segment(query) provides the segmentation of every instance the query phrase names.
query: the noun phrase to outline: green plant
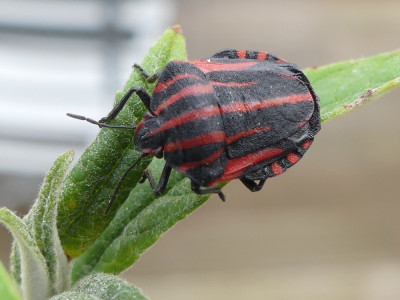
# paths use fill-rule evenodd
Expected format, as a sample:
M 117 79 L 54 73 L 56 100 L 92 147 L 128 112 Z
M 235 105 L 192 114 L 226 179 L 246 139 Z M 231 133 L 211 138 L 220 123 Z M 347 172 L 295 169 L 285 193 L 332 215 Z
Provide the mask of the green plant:
M 133 131 L 103 129 L 72 169 L 66 173 L 73 158 L 73 152 L 67 152 L 58 158 L 46 176 L 37 200 L 26 217 L 21 219 L 6 208 L 0 208 L 0 220 L 11 232 L 15 238 L 11 258 L 11 279 L 0 263 L 0 293 L 9 299 L 37 299 L 111 299 L 147 299 L 140 290 L 115 276 L 133 264 L 146 249 L 156 242 L 159 236 L 202 204 L 208 199 L 209 195 L 198 195 L 191 192 L 189 181 L 177 172 L 173 172 L 167 191 L 163 196 L 156 197 L 147 183 L 135 186 L 149 165 L 155 175 L 159 176 L 163 164 L 162 160 L 143 159 L 127 177 L 109 214 L 104 217 L 104 211 L 115 186 L 126 169 L 141 154 L 134 149 L 132 143 Z M 374 99 L 400 84 L 400 50 L 358 60 L 341 62 L 327 66 L 304 70 L 316 92 L 320 96 L 322 121 L 333 119 Z M 152 74 L 162 69 L 167 62 L 174 59 L 186 60 L 185 41 L 178 26 L 167 30 L 150 50 L 141 63 L 145 70 Z M 114 122 L 127 125 L 137 124 L 145 109 L 135 95 L 131 100 Z M 116 103 L 130 86 L 144 86 L 150 94 L 155 85 L 143 81 L 135 69 L 123 90 L 116 94 Z

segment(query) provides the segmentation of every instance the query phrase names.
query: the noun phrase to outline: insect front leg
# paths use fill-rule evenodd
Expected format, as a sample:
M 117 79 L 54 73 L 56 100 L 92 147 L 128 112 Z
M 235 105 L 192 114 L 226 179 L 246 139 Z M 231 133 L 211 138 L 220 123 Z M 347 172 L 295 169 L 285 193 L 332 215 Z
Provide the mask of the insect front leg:
M 165 165 L 160 178 L 158 184 L 156 184 L 153 176 L 152 175 L 150 170 L 146 170 L 140 183 L 143 183 L 147 178 L 154 193 L 158 196 L 163 194 L 164 193 L 168 183 L 172 168 L 169 165 L 165 164 Z
M 134 68 L 138 69 L 141 73 L 142 76 L 145 77 L 147 82 L 152 83 L 153 83 L 158 80 L 158 74 L 156 73 L 152 75 L 150 75 L 139 65 L 135 63 L 133 66 Z
M 136 93 L 142 101 L 143 103 L 146 107 L 149 112 L 153 114 L 153 113 L 150 107 L 150 96 L 143 88 L 139 87 L 131 87 L 122 98 L 118 103 L 111 111 L 107 116 L 99 120 L 99 123 L 104 123 L 108 121 L 112 120 L 118 115 L 125 105 L 130 98 L 133 93 Z
M 121 100 L 112 110 L 107 116 L 99 120 L 99 123 L 104 123 L 111 120 L 115 118 L 123 108 L 133 93 L 136 93 L 143 103 L 148 111 L 154 116 L 154 113 L 150 106 L 150 102 L 151 98 L 149 94 L 141 87 L 131 87 L 128 91 L 122 98 Z M 141 66 L 135 63 L 133 67 L 137 69 L 141 72 L 141 75 L 145 77 L 147 82 L 152 83 L 158 80 L 158 74 L 156 73 L 150 76 Z
M 224 201 L 226 200 L 225 196 L 221 190 L 222 189 L 216 188 L 209 188 L 201 189 L 199 185 L 195 184 L 192 180 L 191 184 L 191 188 L 193 192 L 200 195 L 207 194 L 215 193 L 218 194 L 218 195 L 222 201 Z

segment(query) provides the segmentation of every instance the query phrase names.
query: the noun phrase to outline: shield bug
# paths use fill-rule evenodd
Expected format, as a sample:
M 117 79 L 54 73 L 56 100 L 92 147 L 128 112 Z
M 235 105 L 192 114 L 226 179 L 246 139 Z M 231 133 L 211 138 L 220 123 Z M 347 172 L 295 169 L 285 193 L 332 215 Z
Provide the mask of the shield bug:
M 238 179 L 251 191 L 259 191 L 263 186 L 267 178 L 279 175 L 298 162 L 310 146 L 316 134 L 320 129 L 319 100 L 303 72 L 295 65 L 265 52 L 241 50 L 227 50 L 216 53 L 208 59 L 189 61 L 170 61 L 160 73 L 150 76 L 140 66 L 134 65 L 149 82 L 158 81 L 151 97 L 142 87 L 132 87 L 108 115 L 98 121 L 77 115 L 67 114 L 72 117 L 88 121 L 102 127 L 135 129 L 134 146 L 143 153 L 140 158 L 152 154 L 159 158 L 164 157 L 165 165 L 160 179 L 157 185 L 149 171 L 145 171 L 142 181 L 148 179 L 154 192 L 158 195 L 164 193 L 172 169 L 179 171 L 191 180 L 191 189 L 197 194 L 217 193 L 223 201 L 225 197 L 221 190 L 213 185 L 219 182 Z M 147 109 L 144 119 L 135 127 L 112 126 L 105 123 L 115 118 L 133 93 L 137 94 Z M 111 206 L 120 185 L 118 185 L 107 209 Z M 138 160 L 128 170 L 132 169 Z

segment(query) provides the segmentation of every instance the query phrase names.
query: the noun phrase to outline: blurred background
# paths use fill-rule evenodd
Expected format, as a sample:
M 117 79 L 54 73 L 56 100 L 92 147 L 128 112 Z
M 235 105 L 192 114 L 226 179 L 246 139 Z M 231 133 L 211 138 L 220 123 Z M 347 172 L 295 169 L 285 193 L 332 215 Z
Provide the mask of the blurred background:
M 139 62 L 148 48 L 167 27 L 181 23 L 186 37 L 189 59 L 203 58 L 225 48 L 264 50 L 297 64 L 302 68 L 327 64 L 341 60 L 356 59 L 400 48 L 400 2 L 396 0 L 369 1 L 357 0 L 322 1 L 318 0 L 253 0 L 241 1 L 237 0 L 55 1 L 2 1 L 0 7 L 0 205 L 22 213 L 33 203 L 44 175 L 58 155 L 72 148 L 79 154 L 94 138 L 98 129 L 67 118 L 65 112 L 83 113 L 95 118 L 102 117 L 110 110 L 115 91 L 121 88 L 135 62 Z M 400 88 L 354 113 L 324 124 L 314 144 L 300 163 L 281 176 L 269 180 L 261 192 L 252 194 L 238 182 L 232 182 L 224 190 L 229 201 L 223 203 L 214 197 L 163 236 L 123 277 L 138 286 L 152 299 L 364 299 L 400 299 L 400 133 Z M 11 238 L 7 231 L 0 227 L 0 259 L 7 264 Z

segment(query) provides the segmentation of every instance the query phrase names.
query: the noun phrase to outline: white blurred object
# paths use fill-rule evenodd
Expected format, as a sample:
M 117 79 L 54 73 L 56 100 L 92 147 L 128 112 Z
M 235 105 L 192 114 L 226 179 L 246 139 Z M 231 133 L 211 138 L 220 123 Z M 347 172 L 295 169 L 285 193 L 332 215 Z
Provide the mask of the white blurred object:
M 121 88 L 131 71 L 132 63 L 139 62 L 146 51 L 162 32 L 173 23 L 175 9 L 173 0 L 113 1 L 24 1 L 0 1 L 0 174 L 14 174 L 42 176 L 60 154 L 72 148 L 79 154 L 98 132 L 98 127 L 65 117 L 65 113 L 70 112 L 87 115 L 93 118 L 103 117 L 111 108 L 115 91 Z

